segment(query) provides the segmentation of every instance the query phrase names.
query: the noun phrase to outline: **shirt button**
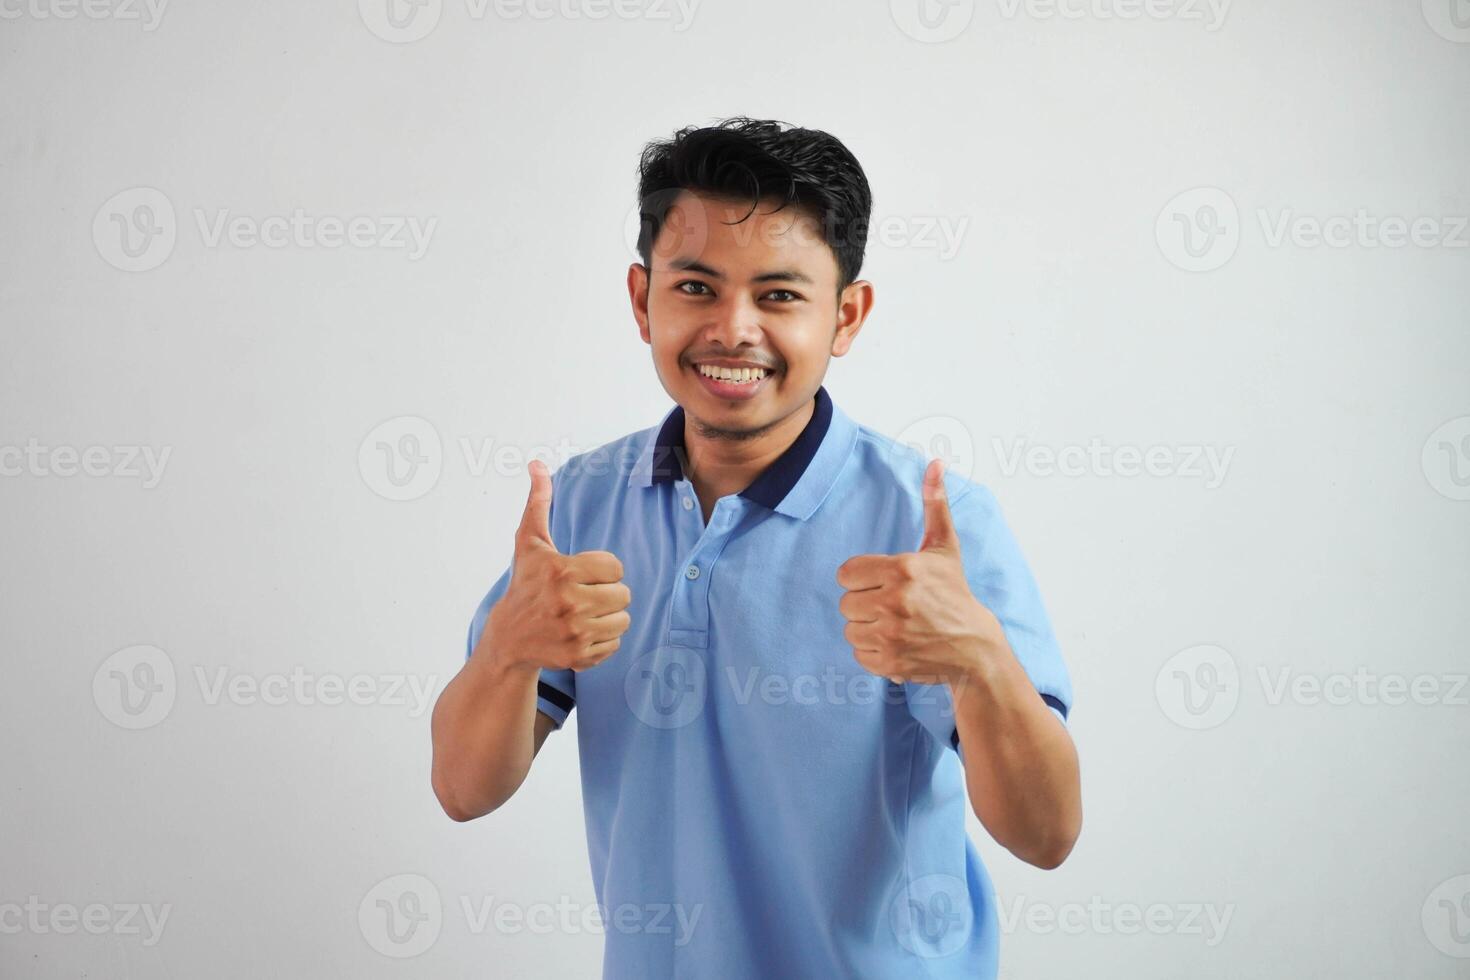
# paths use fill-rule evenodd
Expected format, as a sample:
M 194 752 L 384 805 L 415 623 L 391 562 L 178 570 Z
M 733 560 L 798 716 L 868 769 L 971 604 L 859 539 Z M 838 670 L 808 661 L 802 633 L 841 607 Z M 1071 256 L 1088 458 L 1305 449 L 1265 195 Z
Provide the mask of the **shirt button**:
M 700 570 L 697 565 L 690 564 L 686 569 L 685 574 L 687 579 L 692 580 L 697 579 L 700 574 Z
M 689 510 L 693 508 L 693 502 L 691 498 L 687 497 L 682 497 L 682 504 L 685 510 Z

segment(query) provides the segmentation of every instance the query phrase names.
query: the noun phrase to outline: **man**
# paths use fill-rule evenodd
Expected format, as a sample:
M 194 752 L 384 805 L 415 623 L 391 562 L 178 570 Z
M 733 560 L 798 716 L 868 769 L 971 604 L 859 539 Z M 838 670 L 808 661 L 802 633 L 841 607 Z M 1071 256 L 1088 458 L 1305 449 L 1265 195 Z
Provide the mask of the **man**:
M 433 788 L 449 816 L 467 821 L 495 810 L 519 788 L 544 740 L 575 708 L 591 869 L 605 923 L 604 978 L 991 978 L 997 973 L 998 926 L 992 884 L 964 827 L 966 799 L 989 834 L 1025 862 L 1053 869 L 1070 853 L 1082 823 L 1077 755 L 1065 725 L 1072 687 L 1034 581 L 990 491 L 849 419 L 822 385 L 830 357 L 848 353 L 873 305 L 874 286 L 858 279 L 872 199 L 859 162 L 829 134 L 740 117 L 649 144 L 641 157 L 642 257 L 627 272 L 633 312 L 673 408 L 660 423 L 571 459 L 553 475 L 536 461 L 511 564 L 482 601 L 469 628 L 466 665 L 441 695 L 433 715 Z

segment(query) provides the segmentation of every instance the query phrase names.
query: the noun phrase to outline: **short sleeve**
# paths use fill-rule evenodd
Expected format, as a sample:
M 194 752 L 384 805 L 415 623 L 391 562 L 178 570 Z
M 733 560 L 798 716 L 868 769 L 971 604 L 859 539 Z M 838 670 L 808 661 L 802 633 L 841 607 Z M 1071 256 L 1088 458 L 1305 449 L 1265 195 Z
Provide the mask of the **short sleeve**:
M 557 729 L 561 728 L 575 704 L 575 673 L 571 670 L 555 670 L 542 668 L 538 679 L 537 698 L 537 710 L 551 718 Z M 513 560 L 483 598 L 474 613 L 467 635 L 466 660 L 472 655 L 481 637 L 490 611 L 508 589 L 514 566 Z M 567 552 L 565 534 L 559 534 L 556 519 L 556 492 L 558 488 L 559 471 L 553 475 L 553 499 L 551 511 L 552 538 L 559 548 Z
M 998 618 L 1011 648 L 1039 695 L 1057 717 L 1066 723 L 1074 699 L 1071 682 L 1036 582 L 991 490 L 977 484 L 951 502 L 951 511 L 960 540 L 963 565 L 971 592 Z M 921 724 L 943 742 L 959 750 L 952 699 L 946 685 L 905 684 L 911 713 Z

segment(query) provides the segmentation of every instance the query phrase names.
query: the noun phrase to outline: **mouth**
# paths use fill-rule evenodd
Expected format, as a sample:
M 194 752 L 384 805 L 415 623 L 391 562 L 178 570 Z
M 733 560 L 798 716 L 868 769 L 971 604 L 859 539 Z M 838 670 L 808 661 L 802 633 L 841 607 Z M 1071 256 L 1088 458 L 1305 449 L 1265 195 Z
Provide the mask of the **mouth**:
M 758 394 L 776 374 L 774 370 L 762 367 L 744 366 L 738 367 L 707 363 L 695 363 L 691 369 L 707 392 L 720 399 L 730 401 L 748 400 Z

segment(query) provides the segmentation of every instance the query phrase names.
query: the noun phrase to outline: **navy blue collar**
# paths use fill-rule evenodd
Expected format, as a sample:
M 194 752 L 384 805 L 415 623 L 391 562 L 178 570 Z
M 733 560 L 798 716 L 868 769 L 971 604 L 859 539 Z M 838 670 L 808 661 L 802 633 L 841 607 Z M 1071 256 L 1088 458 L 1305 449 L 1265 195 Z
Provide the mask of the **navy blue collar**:
M 816 393 L 813 413 L 808 423 L 791 445 L 739 495 L 773 509 L 777 507 L 802 476 L 821 445 L 830 425 L 832 417 L 832 401 L 824 386 L 820 386 Z M 682 462 L 688 457 L 684 437 L 685 413 L 682 406 L 677 406 L 666 419 L 657 435 L 653 450 L 652 483 L 670 483 L 684 478 Z

